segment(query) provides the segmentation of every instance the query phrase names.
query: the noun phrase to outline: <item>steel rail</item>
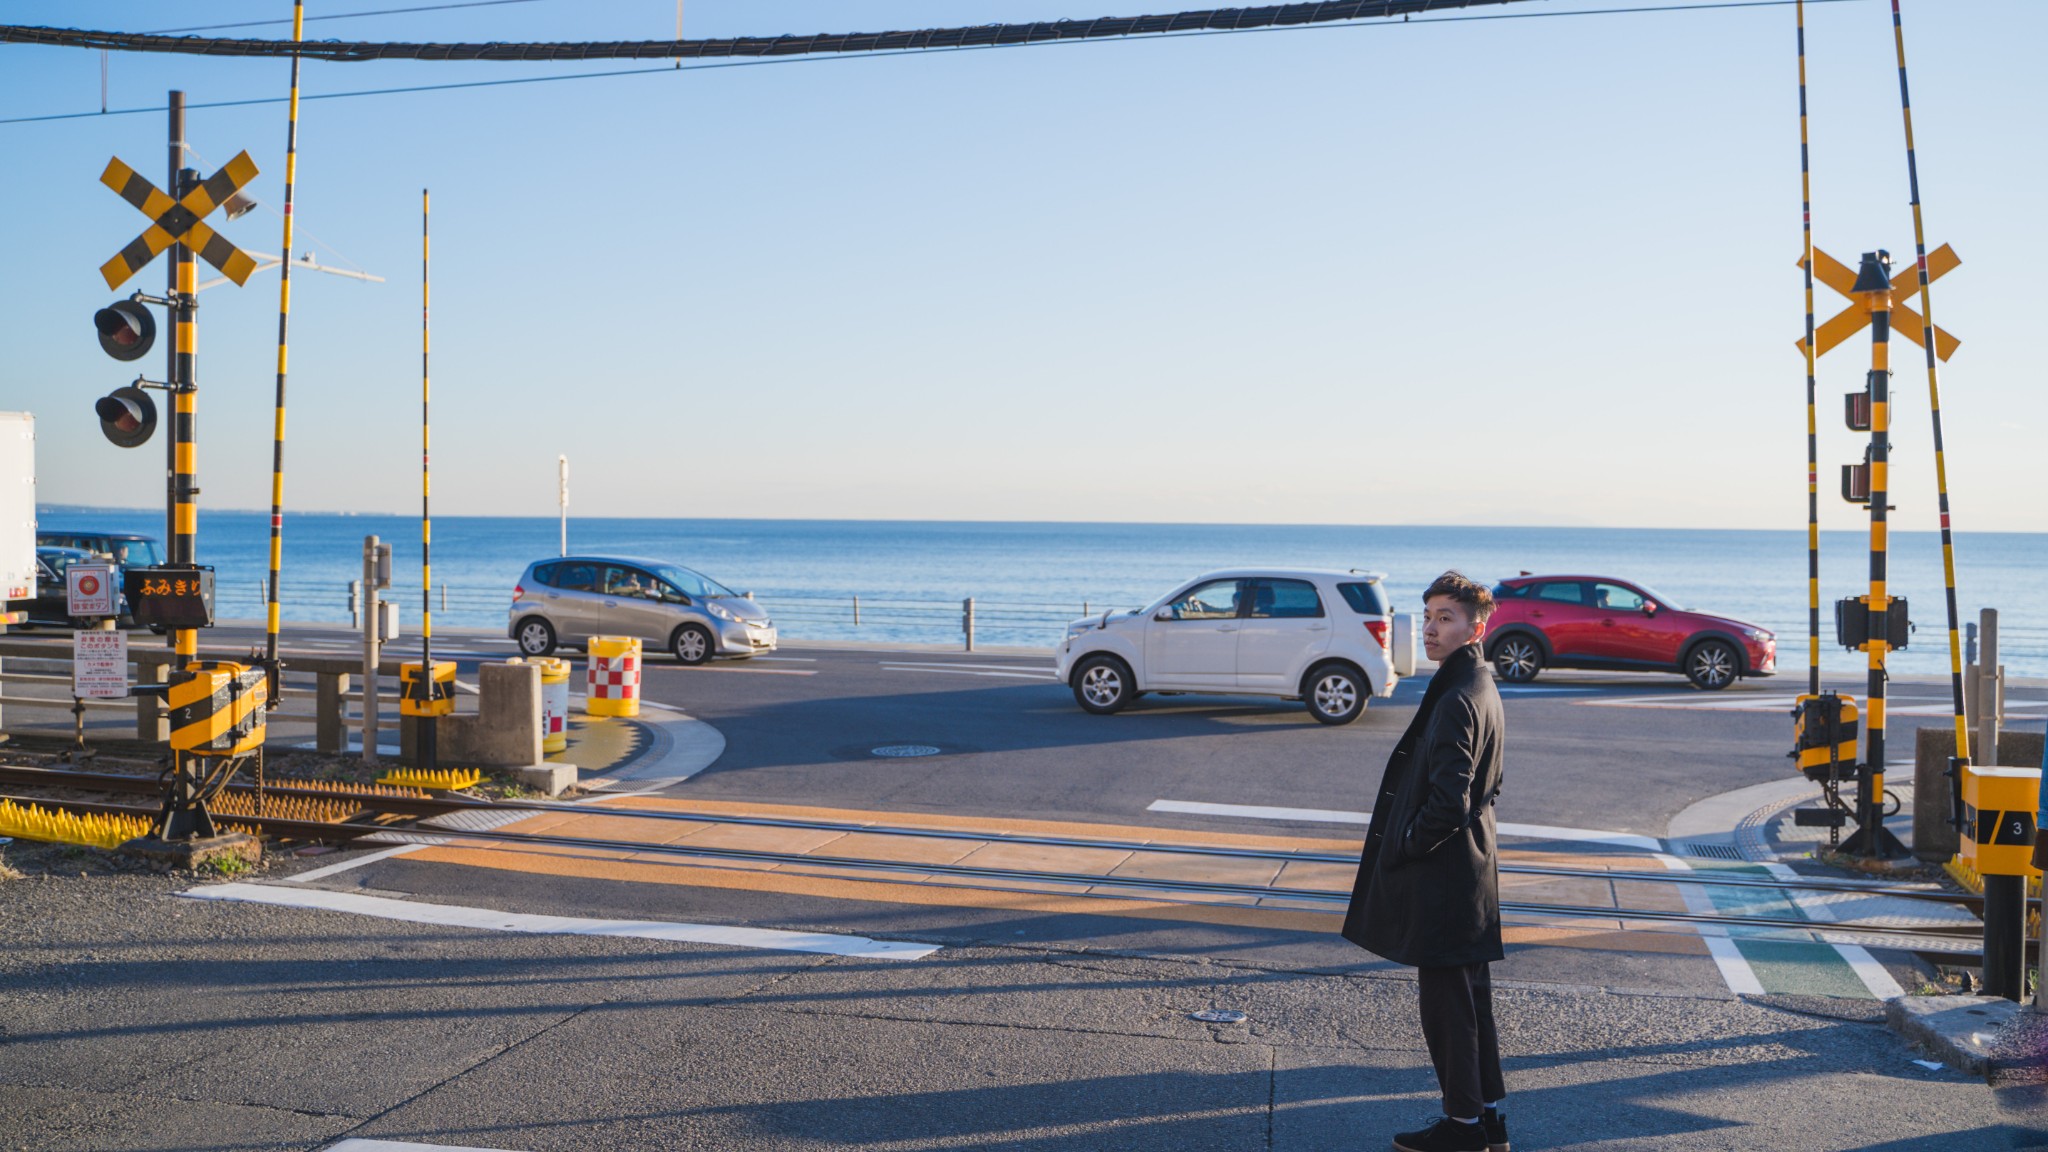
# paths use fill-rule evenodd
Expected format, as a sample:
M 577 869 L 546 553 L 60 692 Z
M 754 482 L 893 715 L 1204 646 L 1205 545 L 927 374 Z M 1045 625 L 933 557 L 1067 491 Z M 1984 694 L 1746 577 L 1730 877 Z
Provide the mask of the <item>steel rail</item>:
M 1300 863 L 1356 864 L 1356 854 L 1125 841 L 954 829 L 916 828 L 843 821 L 677 812 L 643 808 L 603 807 L 568 802 L 512 800 L 486 801 L 452 797 L 412 798 L 356 795 L 368 809 L 431 817 L 461 811 L 534 811 L 792 829 L 1071 848 Z M 1815 879 L 1794 881 L 1690 872 L 1615 871 L 1528 865 L 1501 865 L 1499 871 L 1509 874 L 1787 891 L 1811 891 L 1981 907 L 1982 895 L 1891 887 L 1846 880 Z M 0 765 L 0 781 L 128 791 L 155 790 L 146 778 Z M 338 799 L 348 794 L 271 785 L 277 794 Z M 2040 898 L 2030 898 L 2030 906 L 2040 906 Z M 438 828 L 421 834 L 440 835 Z M 130 786 L 136 780 L 148 787 Z

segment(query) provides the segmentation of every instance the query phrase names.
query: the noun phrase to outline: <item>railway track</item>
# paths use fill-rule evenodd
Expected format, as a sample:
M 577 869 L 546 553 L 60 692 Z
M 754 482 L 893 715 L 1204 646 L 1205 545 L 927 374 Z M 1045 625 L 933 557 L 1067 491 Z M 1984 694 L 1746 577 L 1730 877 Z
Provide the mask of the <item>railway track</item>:
M 830 871 L 937 876 L 978 884 L 1056 883 L 1117 890 L 1100 896 L 1190 901 L 1229 897 L 1281 900 L 1339 910 L 1349 901 L 1349 890 L 1126 876 L 790 852 L 390 822 L 392 817 L 428 818 L 463 813 L 555 813 L 882 836 L 1118 851 L 1214 860 L 1354 865 L 1356 854 L 1179 844 L 1019 833 L 894 826 L 859 821 L 697 813 L 534 800 L 490 801 L 448 796 L 416 797 L 363 795 L 350 797 L 366 811 L 357 821 L 325 823 L 268 816 L 233 815 L 222 818 L 290 839 L 343 843 L 374 835 L 379 842 L 451 843 L 614 852 L 706 862 L 785 864 Z M 1503 900 L 1502 912 L 1521 916 L 1738 928 L 1889 940 L 1944 963 L 1970 963 L 1982 929 L 1972 926 L 1902 926 L 1760 915 Z M 1503 863 L 1502 874 L 1783 893 L 1804 892 L 1897 898 L 1976 909 L 1983 899 L 1970 893 L 1822 878 L 1783 879 L 1692 871 L 1607 870 Z M 154 777 L 0 765 L 0 783 L 154 795 L 159 787 Z M 2 799 L 86 812 L 152 815 L 154 807 L 2 795 Z M 332 799 L 332 792 L 277 784 L 264 790 L 272 795 Z M 239 784 L 230 790 L 251 793 L 256 789 Z

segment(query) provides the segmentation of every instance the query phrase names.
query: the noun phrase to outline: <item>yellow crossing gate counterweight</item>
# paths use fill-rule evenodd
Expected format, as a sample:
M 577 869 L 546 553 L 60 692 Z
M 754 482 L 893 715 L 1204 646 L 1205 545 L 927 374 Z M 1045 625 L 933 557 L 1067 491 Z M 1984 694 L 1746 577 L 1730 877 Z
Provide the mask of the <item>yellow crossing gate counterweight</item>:
M 213 757 L 240 756 L 257 750 L 265 738 L 266 675 L 264 669 L 231 662 L 199 661 L 171 671 L 167 699 L 170 712 L 170 745 L 175 751 Z

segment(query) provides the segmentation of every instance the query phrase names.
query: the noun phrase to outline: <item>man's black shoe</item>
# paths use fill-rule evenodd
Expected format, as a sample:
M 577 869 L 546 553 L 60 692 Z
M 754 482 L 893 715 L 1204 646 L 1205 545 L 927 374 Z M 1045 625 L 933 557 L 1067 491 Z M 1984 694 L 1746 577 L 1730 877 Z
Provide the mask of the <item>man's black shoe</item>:
M 1461 1122 L 1446 1116 L 1427 1128 L 1413 1132 L 1398 1134 L 1392 1144 L 1396 1152 L 1488 1152 L 1488 1140 L 1483 1124 Z
M 1488 1152 L 1511 1152 L 1509 1139 L 1504 1113 L 1490 1107 L 1484 1110 L 1481 1121 L 1481 1126 L 1487 1142 Z

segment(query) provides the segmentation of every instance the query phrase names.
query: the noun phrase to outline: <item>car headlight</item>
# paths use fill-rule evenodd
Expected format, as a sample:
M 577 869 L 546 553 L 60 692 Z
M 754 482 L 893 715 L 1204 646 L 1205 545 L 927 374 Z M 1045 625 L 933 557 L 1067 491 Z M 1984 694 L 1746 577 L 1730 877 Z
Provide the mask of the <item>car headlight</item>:
M 1760 642 L 1770 641 L 1774 639 L 1774 633 L 1766 630 L 1758 629 L 1751 629 L 1746 632 L 1747 638 L 1753 641 Z
M 740 618 L 730 610 L 715 601 L 707 601 L 705 607 L 710 614 L 724 620 L 737 622 Z

